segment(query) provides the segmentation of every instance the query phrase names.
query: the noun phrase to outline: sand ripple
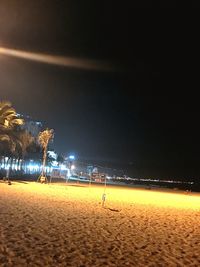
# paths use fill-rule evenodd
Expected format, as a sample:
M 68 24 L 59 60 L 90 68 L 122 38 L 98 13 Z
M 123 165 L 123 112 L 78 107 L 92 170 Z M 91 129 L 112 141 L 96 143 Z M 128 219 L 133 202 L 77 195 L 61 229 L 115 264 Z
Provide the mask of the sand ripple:
M 75 267 L 94 266 L 200 266 L 200 196 L 177 196 L 176 205 L 169 203 L 162 204 L 155 200 L 157 192 L 146 191 L 144 201 L 141 194 L 145 193 L 141 190 L 132 190 L 127 192 L 114 188 L 108 188 L 107 193 L 106 208 L 102 208 L 101 203 L 102 188 L 98 187 L 85 188 L 65 186 L 51 186 L 32 183 L 26 184 L 14 183 L 11 187 L 0 182 L 0 267 L 45 266 L 71 266 Z M 161 193 L 161 199 L 166 197 L 166 193 Z M 168 198 L 174 198 L 169 193 Z

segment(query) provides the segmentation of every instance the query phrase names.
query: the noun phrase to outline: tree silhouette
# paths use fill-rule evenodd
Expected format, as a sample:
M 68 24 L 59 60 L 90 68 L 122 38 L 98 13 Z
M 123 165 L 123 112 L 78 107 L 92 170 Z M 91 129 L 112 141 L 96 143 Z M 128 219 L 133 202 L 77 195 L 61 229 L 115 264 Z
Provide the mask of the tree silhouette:
M 7 101 L 1 101 L 0 104 L 0 143 L 4 145 L 4 149 L 7 149 L 7 153 L 11 153 L 12 154 L 16 151 L 16 147 L 22 145 L 21 142 L 17 136 L 15 130 L 18 126 L 23 124 L 24 122 L 23 120 L 18 117 L 16 112 L 11 103 Z M 8 181 L 8 184 L 11 184 L 9 178 L 9 173 L 10 169 L 9 162 L 8 160 L 7 165 L 8 168 L 6 177 Z
M 46 182 L 47 180 L 47 178 L 45 174 L 45 170 L 47 155 L 47 150 L 49 142 L 53 137 L 53 129 L 47 129 L 39 133 L 38 137 L 38 141 L 41 146 L 43 150 L 43 157 L 42 172 L 40 177 L 39 178 L 40 181 L 42 182 Z

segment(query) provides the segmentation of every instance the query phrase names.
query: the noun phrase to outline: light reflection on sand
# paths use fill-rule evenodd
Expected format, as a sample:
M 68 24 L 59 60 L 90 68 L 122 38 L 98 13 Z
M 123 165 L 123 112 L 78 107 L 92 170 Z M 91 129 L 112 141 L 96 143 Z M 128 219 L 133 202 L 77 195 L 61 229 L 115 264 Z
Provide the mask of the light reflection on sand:
M 87 187 L 50 185 L 14 183 L 11 187 L 0 182 L 0 266 L 104 266 L 200 266 L 200 256 L 198 252 L 198 247 L 200 239 L 200 199 L 199 194 L 186 194 L 178 192 L 165 193 L 151 190 L 111 188 L 106 188 L 106 208 L 102 208 L 101 201 L 103 187 L 95 186 Z

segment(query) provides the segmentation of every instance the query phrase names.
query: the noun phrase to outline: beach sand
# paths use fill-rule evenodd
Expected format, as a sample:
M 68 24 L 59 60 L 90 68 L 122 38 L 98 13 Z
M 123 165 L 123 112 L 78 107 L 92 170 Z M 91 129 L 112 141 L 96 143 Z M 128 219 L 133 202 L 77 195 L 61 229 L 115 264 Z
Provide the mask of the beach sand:
M 0 266 L 10 267 L 37 266 L 69 266 L 78 267 L 91 266 L 170 266 L 200 266 L 200 194 L 177 192 L 162 192 L 158 190 L 132 189 L 113 187 L 107 187 L 106 192 L 105 208 L 101 202 L 104 187 L 99 186 L 59 185 L 50 185 L 34 183 L 13 182 L 11 186 L 0 181 Z

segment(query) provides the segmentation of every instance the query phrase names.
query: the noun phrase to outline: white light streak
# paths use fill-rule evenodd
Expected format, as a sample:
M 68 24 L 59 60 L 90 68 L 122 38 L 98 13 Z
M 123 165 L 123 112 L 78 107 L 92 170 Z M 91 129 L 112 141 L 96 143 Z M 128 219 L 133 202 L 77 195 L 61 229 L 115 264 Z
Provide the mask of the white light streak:
M 86 59 L 82 59 L 71 57 L 67 57 L 48 54 L 31 52 L 27 51 L 13 49 L 2 47 L 0 47 L 0 54 L 7 56 L 24 59 L 48 64 L 61 66 L 66 67 L 81 69 L 85 70 L 104 71 L 112 71 L 114 70 L 112 66 L 107 63 L 101 61 Z

